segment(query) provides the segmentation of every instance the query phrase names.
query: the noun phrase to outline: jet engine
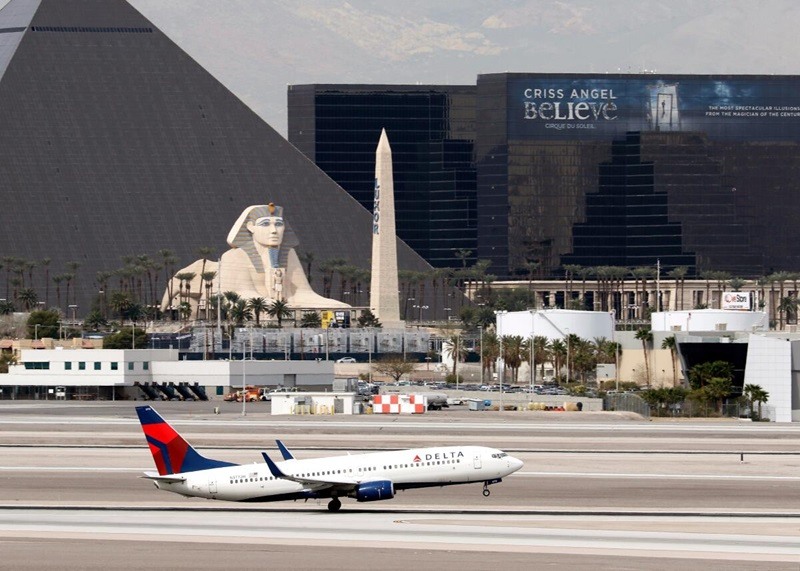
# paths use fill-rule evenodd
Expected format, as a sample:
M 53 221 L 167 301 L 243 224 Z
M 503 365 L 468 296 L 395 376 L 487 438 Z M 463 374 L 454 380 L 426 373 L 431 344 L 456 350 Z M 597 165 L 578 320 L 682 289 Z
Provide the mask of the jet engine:
M 387 479 L 383 481 L 378 481 L 366 482 L 359 485 L 355 492 L 355 497 L 358 502 L 365 502 L 383 500 L 387 500 L 393 498 L 395 494 L 393 483 Z

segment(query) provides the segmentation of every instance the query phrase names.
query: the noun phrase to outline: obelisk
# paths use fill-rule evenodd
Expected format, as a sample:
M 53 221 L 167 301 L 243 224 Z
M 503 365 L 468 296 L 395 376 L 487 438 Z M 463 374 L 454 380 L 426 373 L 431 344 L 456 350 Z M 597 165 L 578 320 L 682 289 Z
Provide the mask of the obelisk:
M 370 306 L 373 312 L 380 321 L 384 328 L 403 327 L 404 323 L 400 320 L 399 303 L 399 293 L 396 240 L 393 177 L 391 149 L 385 129 L 383 128 L 376 151 L 376 159 L 372 234 L 373 232 Z

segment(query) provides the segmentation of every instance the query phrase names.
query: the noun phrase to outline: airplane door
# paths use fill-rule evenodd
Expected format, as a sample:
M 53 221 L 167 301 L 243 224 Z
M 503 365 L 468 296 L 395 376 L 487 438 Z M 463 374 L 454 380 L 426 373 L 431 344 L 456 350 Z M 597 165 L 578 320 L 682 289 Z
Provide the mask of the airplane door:
M 209 492 L 212 496 L 217 494 L 217 483 L 215 478 L 210 478 L 209 481 Z
M 475 455 L 474 458 L 473 462 L 475 470 L 476 469 L 481 469 L 482 465 L 481 460 L 481 456 L 479 455 Z

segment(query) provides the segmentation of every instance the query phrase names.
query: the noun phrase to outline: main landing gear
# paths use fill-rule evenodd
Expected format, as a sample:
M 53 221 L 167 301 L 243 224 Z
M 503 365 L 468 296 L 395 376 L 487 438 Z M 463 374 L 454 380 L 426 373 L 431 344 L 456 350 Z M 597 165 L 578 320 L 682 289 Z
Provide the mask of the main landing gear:
M 488 482 L 484 482 L 483 492 L 482 492 L 484 497 L 486 497 L 490 496 L 491 492 L 488 487 Z
M 327 506 L 329 511 L 333 512 L 337 512 L 340 510 L 341 506 L 341 502 L 338 498 L 334 497 L 330 501 Z

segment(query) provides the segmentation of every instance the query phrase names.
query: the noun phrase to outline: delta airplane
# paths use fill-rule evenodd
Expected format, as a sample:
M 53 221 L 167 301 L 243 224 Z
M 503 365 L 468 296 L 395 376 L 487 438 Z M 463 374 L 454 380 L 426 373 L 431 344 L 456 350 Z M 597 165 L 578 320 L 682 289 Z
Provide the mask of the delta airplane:
M 490 496 L 489 485 L 501 482 L 502 478 L 520 469 L 523 462 L 497 449 L 474 446 L 436 447 L 329 457 L 304 460 L 296 459 L 281 441 L 276 441 L 284 461 L 276 463 L 264 452 L 264 464 L 240 465 L 203 457 L 184 439 L 151 406 L 140 406 L 135 409 L 159 473 L 146 472 L 144 477 L 153 481 L 157 488 L 190 497 L 246 502 L 265 502 L 287 500 L 329 498 L 328 510 L 335 512 L 341 508 L 341 497 L 349 497 L 361 502 L 392 499 L 398 490 L 483 482 L 483 496 Z

